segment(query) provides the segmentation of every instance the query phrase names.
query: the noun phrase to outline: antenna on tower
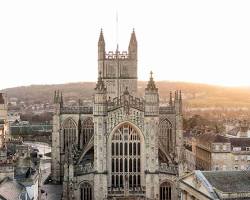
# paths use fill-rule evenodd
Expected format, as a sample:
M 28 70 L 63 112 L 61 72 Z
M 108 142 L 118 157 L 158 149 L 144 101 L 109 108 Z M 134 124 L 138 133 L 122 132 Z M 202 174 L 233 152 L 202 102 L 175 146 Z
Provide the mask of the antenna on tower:
M 119 37 L 118 33 L 119 35 L 118 31 L 119 27 L 117 26 L 119 25 L 118 22 L 118 12 L 116 9 L 116 43 L 118 48 L 118 43 Z

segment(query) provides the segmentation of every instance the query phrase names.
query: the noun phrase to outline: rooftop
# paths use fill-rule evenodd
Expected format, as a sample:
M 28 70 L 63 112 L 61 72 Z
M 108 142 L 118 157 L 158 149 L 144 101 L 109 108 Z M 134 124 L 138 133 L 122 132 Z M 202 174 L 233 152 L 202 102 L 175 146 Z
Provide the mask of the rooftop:
M 206 133 L 199 135 L 197 138 L 199 141 L 209 143 L 230 143 L 230 140 L 226 137 L 217 133 Z
M 233 193 L 250 192 L 250 171 L 204 171 L 203 174 L 208 181 L 215 189 L 225 193 Z
M 234 147 L 239 147 L 243 148 L 250 147 L 250 138 L 230 138 L 231 146 Z

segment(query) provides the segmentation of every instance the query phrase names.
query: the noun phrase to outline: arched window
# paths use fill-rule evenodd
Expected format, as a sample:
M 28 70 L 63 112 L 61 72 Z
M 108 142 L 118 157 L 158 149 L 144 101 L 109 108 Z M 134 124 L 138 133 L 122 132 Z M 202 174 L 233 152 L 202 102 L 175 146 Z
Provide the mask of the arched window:
M 171 200 L 171 187 L 170 183 L 166 182 L 165 182 L 161 184 L 160 187 L 160 200 Z
M 63 124 L 63 151 L 65 151 L 68 147 L 69 144 L 73 145 L 76 141 L 76 129 L 77 131 L 76 123 L 72 120 L 74 119 L 68 118 L 70 119 L 66 119 Z
M 140 162 L 141 158 L 140 149 L 141 142 L 140 141 L 140 136 L 136 129 L 129 124 L 125 123 L 116 129 L 112 137 L 111 152 L 112 152 L 111 157 L 111 164 L 112 168 L 111 177 L 111 188 L 117 188 L 124 189 L 125 186 L 127 190 L 132 190 L 137 187 L 141 187 L 141 179 L 140 181 L 141 173 L 141 166 Z
M 163 146 L 165 151 L 165 152 L 169 152 L 172 151 L 173 145 L 172 147 L 173 143 L 172 128 L 172 124 L 166 119 L 165 119 L 161 121 L 159 125 L 159 143 L 160 141 Z
M 80 200 L 91 200 L 93 199 L 92 188 L 92 187 L 89 183 L 85 182 L 86 183 L 81 184 L 80 189 Z
M 82 126 L 81 131 L 79 134 L 78 143 L 80 149 L 81 149 L 85 146 L 84 145 L 88 143 L 94 133 L 94 124 L 92 118 L 88 118 L 82 122 Z

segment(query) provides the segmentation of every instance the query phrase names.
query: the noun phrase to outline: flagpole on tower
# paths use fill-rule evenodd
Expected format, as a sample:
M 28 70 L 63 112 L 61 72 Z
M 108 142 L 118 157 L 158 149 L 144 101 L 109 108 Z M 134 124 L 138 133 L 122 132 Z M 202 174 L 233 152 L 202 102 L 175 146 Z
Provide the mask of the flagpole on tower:
M 119 26 L 118 21 L 118 12 L 116 9 L 116 43 L 118 48 L 119 33 L 118 30 L 119 32 L 119 28 L 118 24 Z

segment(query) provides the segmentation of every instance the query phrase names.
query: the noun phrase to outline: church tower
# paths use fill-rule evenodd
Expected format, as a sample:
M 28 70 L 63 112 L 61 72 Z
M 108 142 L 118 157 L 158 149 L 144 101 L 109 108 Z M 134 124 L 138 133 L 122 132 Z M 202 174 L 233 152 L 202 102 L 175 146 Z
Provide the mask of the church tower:
M 129 44 L 128 51 L 119 51 L 118 46 L 115 52 L 110 51 L 106 52 L 105 46 L 105 42 L 102 29 L 101 30 L 98 43 L 98 69 L 100 73 L 101 71 L 102 78 L 107 88 L 107 96 L 113 98 L 118 97 L 122 95 L 126 88 L 128 88 L 129 93 L 134 96 L 137 96 L 137 42 L 136 38 L 135 31 L 132 32 Z
M 61 153 L 62 145 L 60 141 L 61 134 L 60 134 L 62 127 L 61 129 L 60 118 L 60 112 L 61 108 L 63 105 L 63 100 L 62 93 L 60 94 L 59 90 L 57 91 L 55 91 L 54 96 L 54 102 L 53 100 L 54 106 L 53 123 L 52 142 L 52 163 L 51 167 L 52 177 L 53 181 L 57 182 L 61 182 L 62 181 L 63 173 L 62 158 Z
M 95 199 L 102 199 L 103 197 L 107 197 L 107 168 L 106 159 L 107 161 L 106 152 L 107 147 L 106 136 L 106 130 L 107 100 L 107 90 L 105 86 L 101 76 L 101 72 L 99 72 L 98 82 L 97 82 L 95 90 L 94 99 L 93 113 L 94 125 L 94 166 L 96 173 L 94 177 L 94 182 L 95 188 L 94 186 Z
M 158 137 L 159 111 L 159 99 L 158 88 L 157 88 L 153 79 L 152 72 L 150 74 L 150 79 L 145 90 L 145 106 L 144 127 L 145 125 L 144 130 L 146 137 L 146 146 L 148 146 L 146 149 L 146 168 L 145 172 L 146 178 L 146 196 L 151 199 L 157 199 L 159 194 L 159 179 L 158 172 L 157 172 L 159 168 L 158 153 Z

